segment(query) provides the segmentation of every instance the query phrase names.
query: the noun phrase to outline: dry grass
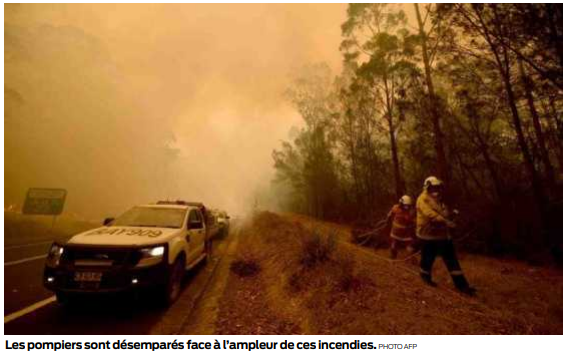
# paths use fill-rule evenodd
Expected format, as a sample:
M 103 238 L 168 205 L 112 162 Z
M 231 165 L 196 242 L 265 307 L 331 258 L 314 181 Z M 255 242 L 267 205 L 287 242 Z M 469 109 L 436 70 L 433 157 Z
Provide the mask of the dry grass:
M 248 258 L 240 258 L 233 261 L 230 266 L 230 270 L 234 273 L 240 277 L 249 277 L 257 275 L 260 271 L 260 265 L 256 259 Z
M 313 230 L 300 239 L 301 247 L 300 262 L 304 267 L 311 268 L 327 262 L 331 260 L 332 255 L 336 248 L 338 242 L 334 234 L 326 234 L 317 230 Z
M 468 298 L 453 291 L 449 276 L 439 260 L 434 267 L 434 276 L 441 286 L 437 290 L 424 286 L 417 275 L 417 267 L 409 263 L 390 263 L 385 250 L 374 251 L 349 244 L 349 230 L 344 227 L 335 228 L 331 223 L 318 223 L 304 217 L 284 216 L 261 212 L 247 229 L 246 249 L 254 253 L 263 270 L 260 276 L 270 307 L 280 317 L 296 323 L 303 333 L 313 334 L 529 334 L 562 333 L 562 272 L 553 269 L 533 268 L 519 262 L 461 255 L 463 267 L 470 280 L 479 290 L 478 298 Z
M 225 290 L 220 301 L 220 308 L 215 332 L 221 334 L 240 335 L 244 334 L 249 335 L 260 334 L 264 335 L 283 334 L 298 334 L 300 330 L 293 320 L 281 315 L 276 307 L 271 306 L 268 297 L 268 290 L 266 284 L 266 275 L 264 271 L 266 264 L 264 245 L 259 239 L 271 240 L 272 234 L 261 235 L 252 231 L 257 229 L 247 220 L 236 236 L 239 240 L 236 252 L 229 255 L 229 257 L 235 256 L 236 258 L 231 264 L 231 270 Z

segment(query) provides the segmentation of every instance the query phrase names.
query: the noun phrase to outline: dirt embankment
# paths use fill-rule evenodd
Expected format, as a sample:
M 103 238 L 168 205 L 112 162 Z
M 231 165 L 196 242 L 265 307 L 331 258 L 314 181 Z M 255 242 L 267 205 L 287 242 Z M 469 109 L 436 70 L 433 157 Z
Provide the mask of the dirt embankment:
M 386 250 L 363 249 L 348 242 L 348 228 L 291 215 L 281 216 L 269 213 L 260 213 L 239 232 L 239 246 L 221 302 L 216 331 L 223 334 L 498 334 L 562 334 L 562 272 L 558 270 L 532 267 L 519 262 L 460 254 L 463 268 L 471 283 L 478 287 L 478 297 L 471 298 L 455 292 L 440 259 L 434 266 L 434 278 L 440 285 L 436 288 L 427 287 L 419 279 L 417 265 L 410 262 L 388 262 Z

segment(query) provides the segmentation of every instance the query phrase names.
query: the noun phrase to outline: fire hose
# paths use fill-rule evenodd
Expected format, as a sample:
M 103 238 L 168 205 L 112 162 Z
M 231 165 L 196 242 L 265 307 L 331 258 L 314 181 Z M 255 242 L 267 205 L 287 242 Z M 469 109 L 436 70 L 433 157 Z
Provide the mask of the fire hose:
M 385 219 L 380 221 L 376 224 L 376 228 L 362 234 L 358 235 L 358 239 L 366 236 L 365 240 L 361 242 L 357 242 L 357 244 L 362 246 L 366 244 L 372 237 L 376 233 L 381 231 L 386 227 L 388 223 L 388 219 Z
M 359 235 L 358 234 L 358 239 L 366 236 L 365 240 L 360 242 L 356 242 L 359 246 L 363 246 L 371 239 L 374 234 L 383 230 L 388 224 L 388 219 L 384 219 L 377 223 L 376 228 L 372 230 Z M 397 262 L 404 262 L 412 258 L 421 254 L 421 251 L 419 250 L 408 256 L 406 258 L 394 260 L 378 256 L 376 256 L 380 258 L 394 263 Z M 461 237 L 454 240 L 454 242 L 458 243 L 468 238 L 477 232 L 478 226 L 476 226 L 466 233 Z

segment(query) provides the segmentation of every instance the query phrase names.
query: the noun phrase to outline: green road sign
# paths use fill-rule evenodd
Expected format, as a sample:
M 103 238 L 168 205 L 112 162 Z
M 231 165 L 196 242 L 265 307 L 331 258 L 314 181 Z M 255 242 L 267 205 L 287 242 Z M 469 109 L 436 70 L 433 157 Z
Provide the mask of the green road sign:
M 58 215 L 62 213 L 67 192 L 65 189 L 30 188 L 27 193 L 23 209 L 23 214 L 42 215 Z

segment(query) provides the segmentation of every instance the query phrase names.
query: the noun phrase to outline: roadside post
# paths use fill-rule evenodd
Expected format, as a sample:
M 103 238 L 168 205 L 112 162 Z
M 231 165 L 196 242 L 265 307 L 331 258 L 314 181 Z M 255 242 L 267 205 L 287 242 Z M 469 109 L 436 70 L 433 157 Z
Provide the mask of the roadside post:
M 66 189 L 42 188 L 30 188 L 27 193 L 22 212 L 25 215 L 41 215 L 52 216 L 52 221 L 50 231 L 50 235 L 52 234 L 54 226 L 55 225 L 57 216 L 62 213 L 67 193 Z

